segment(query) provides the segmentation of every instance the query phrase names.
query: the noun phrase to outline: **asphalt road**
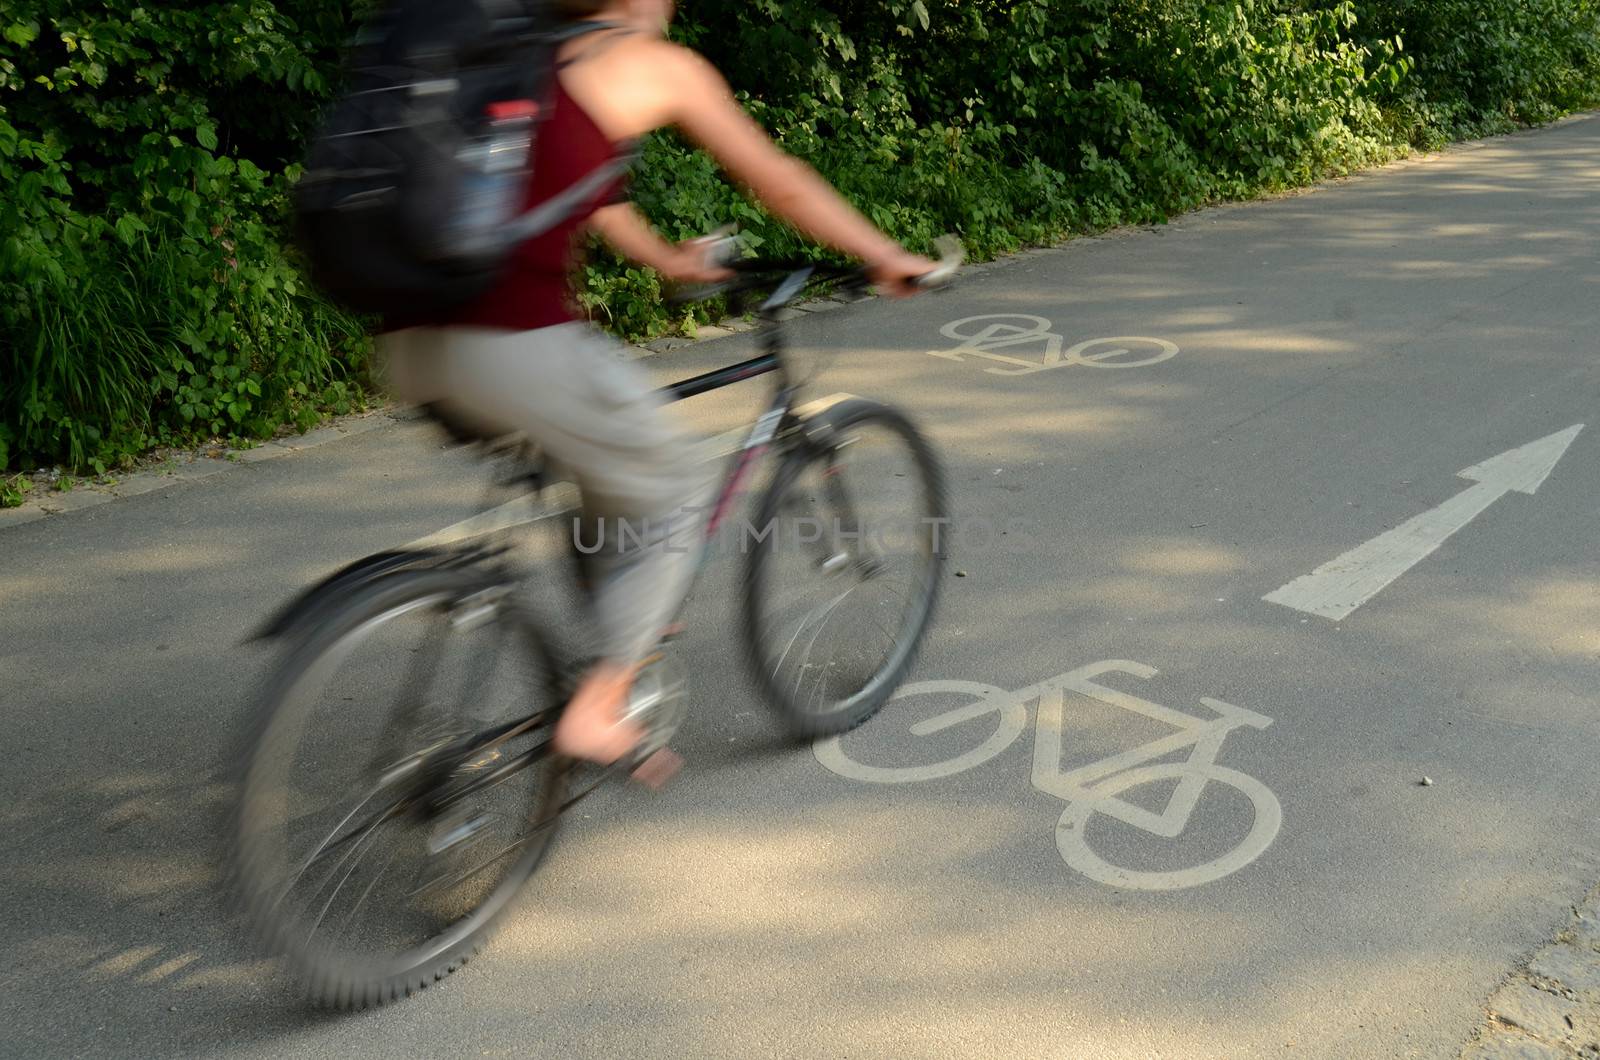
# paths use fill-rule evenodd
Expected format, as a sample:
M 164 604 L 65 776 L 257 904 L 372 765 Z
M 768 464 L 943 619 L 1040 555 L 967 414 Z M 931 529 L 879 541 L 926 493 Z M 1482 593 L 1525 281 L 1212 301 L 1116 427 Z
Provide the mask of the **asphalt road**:
M 676 650 L 694 672 L 698 702 L 677 743 L 690 767 L 662 796 L 621 789 L 586 803 L 492 949 L 436 990 L 373 1014 L 319 1015 L 243 946 L 216 895 L 224 767 L 266 657 L 238 641 L 291 592 L 353 557 L 420 538 L 473 513 L 480 471 L 411 422 L 181 486 L 0 531 L 0 1053 L 13 1056 L 1029 1056 L 1075 1058 L 1450 1057 L 1481 1019 L 1484 999 L 1600 878 L 1600 356 L 1600 122 L 1583 118 L 1260 204 L 1205 210 L 1152 230 L 1115 233 L 978 271 L 950 291 L 901 303 L 877 300 L 789 324 L 798 350 L 839 353 L 814 389 L 886 398 L 911 410 L 946 456 L 958 526 L 942 610 L 913 679 L 926 685 L 832 749 L 788 746 L 742 675 L 733 637 L 736 561 L 715 568 L 693 604 L 694 633 Z M 753 340 L 735 336 L 643 362 L 665 380 L 745 355 Z M 685 409 L 708 432 L 748 419 L 763 396 L 757 384 Z M 1020 715 L 1019 733 L 984 762 L 913 783 L 882 783 L 969 752 Z M 972 702 L 975 685 L 1025 693 L 931 735 L 910 725 Z M 1204 699 L 1252 712 L 1155 758 L 1147 745 L 1183 727 L 1220 716 Z M 1287 603 L 1262 599 L 1317 571 Z

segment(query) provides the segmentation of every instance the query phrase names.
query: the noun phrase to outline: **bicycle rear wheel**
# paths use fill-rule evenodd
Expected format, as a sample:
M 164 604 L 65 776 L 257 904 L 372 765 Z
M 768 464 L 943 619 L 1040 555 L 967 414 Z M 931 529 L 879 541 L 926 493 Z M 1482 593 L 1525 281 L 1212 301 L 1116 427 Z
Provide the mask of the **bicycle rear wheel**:
M 455 970 L 478 951 L 549 847 L 564 794 L 565 775 L 548 752 L 549 732 L 560 703 L 554 666 L 535 627 L 499 585 L 474 572 L 426 570 L 394 575 L 364 590 L 292 647 L 266 686 L 244 753 L 233 839 L 235 884 L 247 918 L 271 950 L 286 957 L 315 1000 L 339 1008 L 361 1008 L 411 994 Z
M 795 736 L 808 739 L 840 734 L 861 724 L 879 710 L 909 671 L 934 609 L 944 557 L 945 499 L 941 470 L 932 449 L 902 412 L 857 398 L 829 408 L 803 444 L 788 453 L 759 506 L 747 555 L 744 632 L 749 661 L 762 691 Z

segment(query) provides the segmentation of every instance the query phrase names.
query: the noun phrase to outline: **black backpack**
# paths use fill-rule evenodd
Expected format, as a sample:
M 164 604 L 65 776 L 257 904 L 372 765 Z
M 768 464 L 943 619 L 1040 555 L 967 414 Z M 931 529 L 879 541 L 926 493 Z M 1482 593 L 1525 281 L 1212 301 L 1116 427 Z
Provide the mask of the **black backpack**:
M 517 142 L 530 142 L 548 111 L 556 47 L 565 40 L 609 25 L 596 22 L 560 23 L 538 3 L 525 0 L 395 0 L 363 30 L 350 62 L 346 94 L 331 108 L 315 138 L 293 199 L 297 240 L 309 262 L 312 279 L 336 301 L 357 313 L 417 319 L 465 304 L 491 287 L 512 250 L 521 242 L 553 227 L 623 172 L 631 160 L 624 157 L 604 165 L 552 199 L 524 214 L 528 154 L 519 151 L 515 164 L 492 173 L 485 168 L 493 136 L 506 134 L 490 115 L 513 113 Z

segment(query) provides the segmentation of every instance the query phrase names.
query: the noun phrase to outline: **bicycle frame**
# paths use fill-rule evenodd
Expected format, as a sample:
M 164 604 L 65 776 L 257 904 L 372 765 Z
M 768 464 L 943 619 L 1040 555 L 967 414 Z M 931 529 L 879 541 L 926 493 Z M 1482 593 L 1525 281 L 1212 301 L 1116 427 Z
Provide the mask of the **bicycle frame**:
M 784 349 L 782 323 L 777 314 L 817 279 L 841 279 L 857 283 L 865 281 L 862 271 L 820 267 L 802 263 L 774 263 L 743 267 L 753 272 L 788 273 L 759 307 L 760 316 L 771 326 L 762 336 L 763 351 L 755 357 L 670 384 L 659 391 L 668 401 L 679 401 L 774 372 L 778 376 L 771 400 L 748 434 L 724 480 L 703 531 L 701 563 L 709 556 L 711 543 L 743 487 L 754 464 L 765 454 L 775 438 L 796 425 L 795 401 L 803 386 L 792 377 L 783 358 Z
M 763 375 L 777 373 L 777 383 L 766 409 L 753 426 L 724 479 L 705 526 L 702 542 L 702 560 L 756 461 L 763 456 L 780 429 L 791 416 L 793 404 L 800 388 L 790 378 L 782 357 L 783 348 L 781 328 L 776 324 L 763 337 L 765 350 L 756 357 L 670 384 L 659 392 L 670 401 L 680 401 Z

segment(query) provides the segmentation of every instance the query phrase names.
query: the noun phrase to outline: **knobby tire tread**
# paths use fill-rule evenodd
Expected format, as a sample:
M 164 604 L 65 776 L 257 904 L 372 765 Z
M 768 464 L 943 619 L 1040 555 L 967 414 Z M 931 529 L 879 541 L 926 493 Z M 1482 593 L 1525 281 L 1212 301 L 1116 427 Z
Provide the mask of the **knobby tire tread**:
M 360 975 L 343 963 L 331 969 L 294 945 L 288 927 L 271 916 L 271 896 L 252 876 L 247 824 L 250 766 L 286 697 L 314 662 L 367 623 L 418 599 L 467 595 L 485 585 L 482 576 L 463 570 L 411 570 L 390 575 L 356 592 L 343 606 L 325 616 L 318 625 L 293 640 L 265 684 L 252 715 L 240 754 L 228 873 L 233 900 L 259 943 L 271 953 L 285 957 L 314 1004 L 339 1010 L 359 1010 L 399 1000 L 444 979 L 476 956 L 518 903 L 521 890 L 542 862 L 558 831 L 559 816 L 546 827 L 546 833 L 509 869 L 504 882 L 512 891 L 481 925 L 437 956 L 388 975 Z M 542 821 L 549 807 L 561 807 L 566 785 L 566 771 L 555 768 L 543 780 L 529 814 Z M 539 632 L 519 610 L 514 615 L 537 639 Z

